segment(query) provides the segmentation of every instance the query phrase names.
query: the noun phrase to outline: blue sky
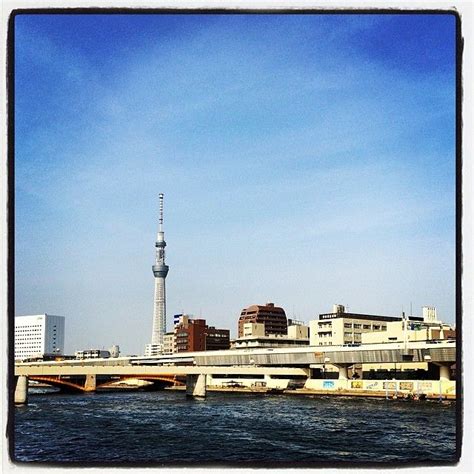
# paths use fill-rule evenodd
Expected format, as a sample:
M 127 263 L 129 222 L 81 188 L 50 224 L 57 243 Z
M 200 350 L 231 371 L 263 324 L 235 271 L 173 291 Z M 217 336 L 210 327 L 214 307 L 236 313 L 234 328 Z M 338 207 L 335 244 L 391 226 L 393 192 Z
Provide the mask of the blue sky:
M 66 350 L 120 345 L 124 353 L 141 353 L 151 337 L 153 302 L 153 265 L 159 193 L 165 193 L 165 232 L 170 270 L 167 280 L 168 328 L 174 313 L 185 312 L 206 318 L 211 325 L 230 328 L 234 337 L 241 308 L 270 300 L 285 308 L 288 316 L 308 321 L 340 302 L 355 312 L 400 315 L 402 310 L 419 314 L 423 305 L 435 305 L 442 320 L 455 322 L 455 18 L 444 15 L 199 15 L 18 15 L 15 20 L 15 264 L 16 314 L 52 313 L 66 316 Z

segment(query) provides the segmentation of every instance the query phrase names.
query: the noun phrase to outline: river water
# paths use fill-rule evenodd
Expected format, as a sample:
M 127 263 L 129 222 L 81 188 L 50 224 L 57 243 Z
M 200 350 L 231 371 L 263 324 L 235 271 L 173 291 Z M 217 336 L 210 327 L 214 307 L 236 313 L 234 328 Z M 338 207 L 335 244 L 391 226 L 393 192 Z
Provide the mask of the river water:
M 455 460 L 456 404 L 433 401 L 406 401 L 287 395 L 254 395 L 231 393 L 209 393 L 205 399 L 188 399 L 183 392 L 162 391 L 158 392 L 143 392 L 75 394 L 30 394 L 28 405 L 15 407 L 14 449 L 16 461 L 59 463 L 152 463 L 156 465 L 167 463 L 194 466 L 209 464 L 237 465 L 241 463 L 301 466 L 339 461 L 355 463 L 388 462 L 395 463 L 437 461 L 451 462 Z

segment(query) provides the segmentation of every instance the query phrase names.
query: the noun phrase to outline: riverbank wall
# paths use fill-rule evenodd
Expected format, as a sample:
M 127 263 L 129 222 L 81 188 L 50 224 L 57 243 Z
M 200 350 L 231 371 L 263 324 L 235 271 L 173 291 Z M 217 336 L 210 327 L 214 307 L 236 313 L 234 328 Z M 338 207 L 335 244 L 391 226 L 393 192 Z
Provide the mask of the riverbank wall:
M 291 380 L 276 379 L 272 378 L 267 381 L 254 381 L 246 379 L 234 379 L 230 381 L 209 377 L 205 389 L 210 392 L 225 392 L 270 394 L 275 393 L 294 395 L 350 396 L 355 397 L 370 397 L 392 399 L 407 399 L 456 400 L 456 382 L 451 380 L 380 380 L 308 379 L 303 383 L 296 384 Z

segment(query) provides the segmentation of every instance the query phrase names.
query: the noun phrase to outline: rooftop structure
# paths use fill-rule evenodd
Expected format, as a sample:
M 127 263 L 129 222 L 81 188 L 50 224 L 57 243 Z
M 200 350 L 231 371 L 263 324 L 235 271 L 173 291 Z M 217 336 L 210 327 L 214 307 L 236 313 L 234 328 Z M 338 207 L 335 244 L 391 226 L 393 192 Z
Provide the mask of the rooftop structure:
M 78 359 L 87 359 L 106 358 L 110 358 L 111 354 L 109 350 L 95 349 L 87 349 L 85 350 L 81 350 L 75 351 L 75 358 Z

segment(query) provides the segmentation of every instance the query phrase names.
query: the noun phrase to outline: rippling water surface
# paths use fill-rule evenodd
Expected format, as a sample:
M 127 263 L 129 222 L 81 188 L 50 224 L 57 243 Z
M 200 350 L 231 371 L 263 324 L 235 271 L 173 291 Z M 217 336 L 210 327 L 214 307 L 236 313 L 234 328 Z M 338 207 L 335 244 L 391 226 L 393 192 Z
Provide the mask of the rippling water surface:
M 265 396 L 209 393 L 205 400 L 186 399 L 184 392 L 153 392 L 102 393 L 78 395 L 56 393 L 52 394 L 30 395 L 28 405 L 15 408 L 15 456 L 18 461 L 115 463 L 120 462 L 145 463 L 218 463 L 233 464 L 241 462 L 262 463 L 316 463 L 321 461 L 386 462 L 453 461 L 455 457 L 455 432 L 456 420 L 454 403 L 424 402 L 301 396 Z

